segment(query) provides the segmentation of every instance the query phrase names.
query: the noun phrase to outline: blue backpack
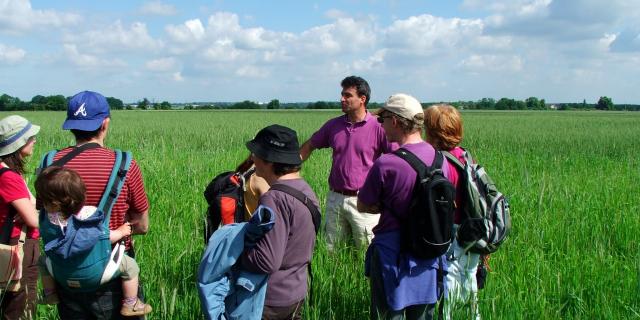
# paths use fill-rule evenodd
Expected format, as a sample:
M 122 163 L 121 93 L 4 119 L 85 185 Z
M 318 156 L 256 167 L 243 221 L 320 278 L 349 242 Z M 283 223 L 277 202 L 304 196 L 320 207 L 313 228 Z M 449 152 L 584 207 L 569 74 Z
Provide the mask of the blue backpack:
M 104 191 L 95 213 L 86 220 L 78 220 L 73 216 L 69 217 L 65 232 L 60 226 L 51 223 L 44 208 L 40 209 L 39 219 L 41 236 L 45 245 L 46 267 L 59 285 L 72 292 L 92 292 L 115 277 L 119 275 L 119 266 L 124 254 L 124 243 L 118 243 L 113 249 L 109 237 L 110 233 L 109 226 L 110 217 L 112 208 L 124 184 L 126 176 L 131 164 L 132 157 L 130 153 L 115 150 L 115 163 Z M 43 169 L 50 166 L 62 166 L 82 151 L 99 146 L 95 144 L 86 144 L 76 148 L 57 161 L 53 161 L 56 150 L 49 152 L 43 158 L 38 173 Z

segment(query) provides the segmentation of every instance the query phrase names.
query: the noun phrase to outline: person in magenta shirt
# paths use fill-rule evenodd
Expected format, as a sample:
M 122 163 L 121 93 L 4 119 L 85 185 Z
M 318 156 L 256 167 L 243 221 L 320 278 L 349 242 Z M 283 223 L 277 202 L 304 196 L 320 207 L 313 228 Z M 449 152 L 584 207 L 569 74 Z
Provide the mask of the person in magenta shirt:
M 329 186 L 325 209 L 325 235 L 329 249 L 333 248 L 337 242 L 352 242 L 358 247 L 363 247 L 369 244 L 373 236 L 373 228 L 378 224 L 378 216 L 359 212 L 356 207 L 358 189 L 362 187 L 366 176 L 373 164 L 382 154 L 394 151 L 397 146 L 387 141 L 384 131 L 377 121 L 375 116 L 368 112 L 366 107 L 370 98 L 370 86 L 362 77 L 350 76 L 342 80 L 341 102 L 343 115 L 329 120 L 301 146 L 301 156 L 303 160 L 307 159 L 315 149 L 332 148 L 332 165 L 328 180 Z
M 477 269 L 480 259 L 480 254 L 467 251 L 455 239 L 447 254 L 447 268 L 446 283 L 448 290 L 444 311 L 444 319 L 451 319 L 454 308 L 463 306 L 470 303 L 473 319 L 480 319 L 477 296 L 478 290 L 476 275 Z M 445 104 L 438 104 L 425 109 L 425 122 L 426 140 L 439 150 L 449 152 L 461 162 L 465 164 L 464 151 L 460 146 L 463 136 L 463 123 L 460 113 L 453 106 Z M 465 185 L 460 182 L 458 168 L 448 161 L 450 174 L 449 179 L 456 188 L 456 207 L 454 219 L 455 229 L 463 222 L 462 204 Z
M 0 308 L 0 318 L 5 319 L 31 318 L 35 317 L 38 270 L 37 262 L 40 255 L 39 242 L 38 217 L 35 207 L 35 200 L 28 188 L 24 179 L 26 158 L 32 154 L 35 142 L 35 137 L 41 128 L 21 116 L 13 115 L 0 120 L 0 165 L 4 171 L 0 176 L 0 230 L 4 230 L 9 225 L 14 225 L 7 234 L 0 231 L 3 240 L 14 245 L 19 241 L 23 227 L 26 226 L 26 238 L 23 248 L 24 254 L 22 264 L 22 277 L 20 281 L 20 289 L 15 292 L 2 292 L 3 296 Z
M 394 154 L 385 154 L 375 161 L 358 195 L 357 210 L 371 214 L 380 215 L 380 223 L 373 229 L 374 237 L 366 255 L 365 274 L 370 278 L 371 294 L 370 319 L 432 319 L 438 298 L 443 292 L 438 290 L 437 277 L 438 269 L 446 268 L 444 255 L 433 259 L 417 259 L 410 254 L 401 250 L 401 230 L 409 211 L 417 174 L 410 164 Z M 435 160 L 436 151 L 433 146 L 422 140 L 421 133 L 424 117 L 421 104 L 414 98 L 405 94 L 395 94 L 389 98 L 378 114 L 388 140 L 396 142 L 405 150 L 415 155 L 426 165 L 431 166 Z M 443 163 L 442 170 L 444 175 L 448 177 L 448 166 Z

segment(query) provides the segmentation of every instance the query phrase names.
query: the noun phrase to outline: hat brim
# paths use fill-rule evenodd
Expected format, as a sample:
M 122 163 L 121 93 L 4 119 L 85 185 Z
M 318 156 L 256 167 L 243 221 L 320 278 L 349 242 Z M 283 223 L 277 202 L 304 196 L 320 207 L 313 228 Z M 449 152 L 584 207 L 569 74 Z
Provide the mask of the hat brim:
M 30 138 L 36 136 L 40 130 L 40 126 L 32 124 L 30 129 L 14 142 L 4 148 L 0 149 L 0 156 L 3 156 L 11 154 L 19 150 L 24 146 L 25 146 Z
M 266 149 L 260 144 L 254 140 L 246 142 L 246 147 L 255 155 L 264 160 L 274 163 L 278 163 L 294 165 L 300 165 L 302 162 L 299 152 L 293 153 L 274 150 L 270 150 Z
M 63 124 L 62 128 L 65 130 L 70 130 L 72 129 L 84 131 L 94 131 L 100 128 L 102 124 L 105 118 L 88 120 L 88 119 L 81 120 L 73 119 L 67 119 Z

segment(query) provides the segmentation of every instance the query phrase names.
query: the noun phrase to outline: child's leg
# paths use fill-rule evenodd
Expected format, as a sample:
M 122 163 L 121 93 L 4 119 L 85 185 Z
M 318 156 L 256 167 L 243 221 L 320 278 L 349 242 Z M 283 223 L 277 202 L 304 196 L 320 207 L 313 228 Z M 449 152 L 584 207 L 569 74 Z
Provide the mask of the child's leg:
M 46 255 L 41 255 L 38 260 L 38 266 L 41 278 L 42 286 L 43 287 L 44 299 L 39 303 L 50 304 L 55 304 L 59 303 L 59 299 L 56 292 L 56 286 L 55 281 L 46 266 Z
M 134 259 L 126 255 L 124 255 L 120 268 L 121 276 L 122 280 L 123 294 L 124 299 L 137 298 L 138 287 L 138 283 L 139 267 Z
M 139 272 L 139 268 L 135 260 L 129 256 L 125 255 L 120 267 L 123 291 L 123 304 L 121 310 L 121 315 L 128 316 L 143 315 L 152 311 L 151 306 L 142 302 L 137 296 L 139 282 L 138 278 Z

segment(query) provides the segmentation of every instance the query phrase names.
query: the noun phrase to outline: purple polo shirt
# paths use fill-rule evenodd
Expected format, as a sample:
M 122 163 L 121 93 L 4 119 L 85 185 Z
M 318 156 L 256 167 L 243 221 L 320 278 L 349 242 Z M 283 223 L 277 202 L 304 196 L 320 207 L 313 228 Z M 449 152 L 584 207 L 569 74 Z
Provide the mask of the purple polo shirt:
M 310 139 L 312 145 L 316 148 L 325 148 L 329 147 L 333 148 L 331 170 L 328 180 L 331 190 L 348 191 L 358 191 L 363 184 L 367 174 L 374 162 L 381 154 L 391 152 L 397 149 L 397 144 L 388 142 L 383 129 L 374 116 L 367 111 L 364 121 L 351 123 L 346 115 L 339 116 L 326 122 Z
M 404 160 L 393 154 L 384 154 L 374 164 L 367 176 L 364 184 L 360 189 L 358 195 L 358 200 L 367 205 L 378 205 L 381 209 L 381 215 L 378 225 L 372 230 L 375 235 L 385 232 L 399 230 L 400 225 L 394 214 L 403 218 L 408 214 L 411 198 L 417 177 L 416 171 Z M 435 149 L 429 144 L 424 142 L 413 144 L 406 144 L 401 146 L 414 154 L 420 159 L 428 165 L 432 164 L 435 154 Z M 443 165 L 443 172 L 446 178 L 449 174 L 448 165 Z M 446 160 L 442 163 L 447 164 Z

